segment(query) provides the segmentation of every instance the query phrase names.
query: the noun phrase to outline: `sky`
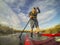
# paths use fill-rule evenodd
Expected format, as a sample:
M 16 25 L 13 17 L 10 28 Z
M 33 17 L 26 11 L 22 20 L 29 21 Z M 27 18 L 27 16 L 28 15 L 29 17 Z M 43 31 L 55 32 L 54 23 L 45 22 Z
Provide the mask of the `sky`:
M 60 0 L 0 0 L 0 24 L 6 25 L 10 27 L 12 27 L 16 29 L 21 29 L 22 30 L 25 26 L 29 19 L 28 14 L 29 16 L 29 13 L 32 9 L 34 7 L 39 7 L 41 11 L 40 15 L 39 13 L 37 17 L 39 23 L 39 27 L 42 29 L 48 28 L 58 24 L 60 24 Z M 28 23 L 27 29 L 30 29 L 30 25 Z

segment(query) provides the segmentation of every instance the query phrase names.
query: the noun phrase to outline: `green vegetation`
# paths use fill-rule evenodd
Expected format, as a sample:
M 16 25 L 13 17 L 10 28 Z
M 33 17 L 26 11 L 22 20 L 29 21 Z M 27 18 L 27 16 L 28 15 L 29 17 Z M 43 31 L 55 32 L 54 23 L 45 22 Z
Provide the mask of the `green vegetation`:
M 0 24 L 0 34 L 12 34 L 13 32 L 13 28 L 9 28 L 8 26 L 4 26 Z
M 4 34 L 9 34 L 18 33 L 23 32 L 21 30 L 17 30 L 9 27 L 8 26 L 4 26 L 0 24 L 0 36 L 2 34 L 6 35 Z M 52 33 L 56 33 L 60 32 L 60 24 L 58 25 L 57 25 L 53 27 L 40 31 L 43 33 L 49 33 L 47 34 Z M 31 32 L 27 30 L 28 31 L 23 31 L 26 32 Z
M 0 35 L 5 35 L 9 34 L 18 33 L 22 32 L 22 30 L 18 30 L 13 28 L 7 27 L 9 26 L 1 25 L 0 23 Z M 29 31 L 25 31 L 23 32 L 27 32 Z
M 49 33 L 47 34 L 52 33 L 60 33 L 60 24 L 55 26 L 42 31 L 44 33 Z

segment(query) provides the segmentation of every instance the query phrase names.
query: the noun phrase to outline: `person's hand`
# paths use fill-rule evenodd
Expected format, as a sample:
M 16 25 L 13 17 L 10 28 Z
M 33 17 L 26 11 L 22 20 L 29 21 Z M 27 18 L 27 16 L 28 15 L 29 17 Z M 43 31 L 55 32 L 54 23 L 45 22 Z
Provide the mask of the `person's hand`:
M 32 17 L 34 16 L 30 16 L 30 19 L 34 18 Z
M 38 13 L 40 13 L 40 11 L 39 7 L 37 7 Z
M 39 9 L 39 7 L 36 8 Z

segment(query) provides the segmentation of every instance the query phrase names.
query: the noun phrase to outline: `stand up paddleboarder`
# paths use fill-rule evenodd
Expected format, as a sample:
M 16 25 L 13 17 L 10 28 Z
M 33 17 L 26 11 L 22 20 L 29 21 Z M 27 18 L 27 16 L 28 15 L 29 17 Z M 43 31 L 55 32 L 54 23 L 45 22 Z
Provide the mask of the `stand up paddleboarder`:
M 37 14 L 41 12 L 40 11 L 39 7 L 35 7 L 37 8 L 33 7 L 32 11 L 29 13 L 30 20 L 31 32 L 31 37 L 33 37 L 33 28 L 36 27 L 36 30 L 40 30 L 39 29 L 39 27 L 37 18 Z M 37 31 L 38 34 L 39 31 Z

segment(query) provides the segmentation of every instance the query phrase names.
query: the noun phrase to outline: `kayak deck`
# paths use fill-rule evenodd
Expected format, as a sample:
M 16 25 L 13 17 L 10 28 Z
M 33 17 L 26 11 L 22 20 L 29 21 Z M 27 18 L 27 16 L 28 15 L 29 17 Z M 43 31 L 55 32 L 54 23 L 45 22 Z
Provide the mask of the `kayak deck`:
M 45 39 L 46 40 L 39 40 L 41 39 L 38 40 L 33 38 L 27 37 L 26 37 L 24 45 L 60 45 L 60 42 L 56 42 L 54 37 L 50 37 Z M 27 40 L 28 40 L 28 41 L 27 42 Z

